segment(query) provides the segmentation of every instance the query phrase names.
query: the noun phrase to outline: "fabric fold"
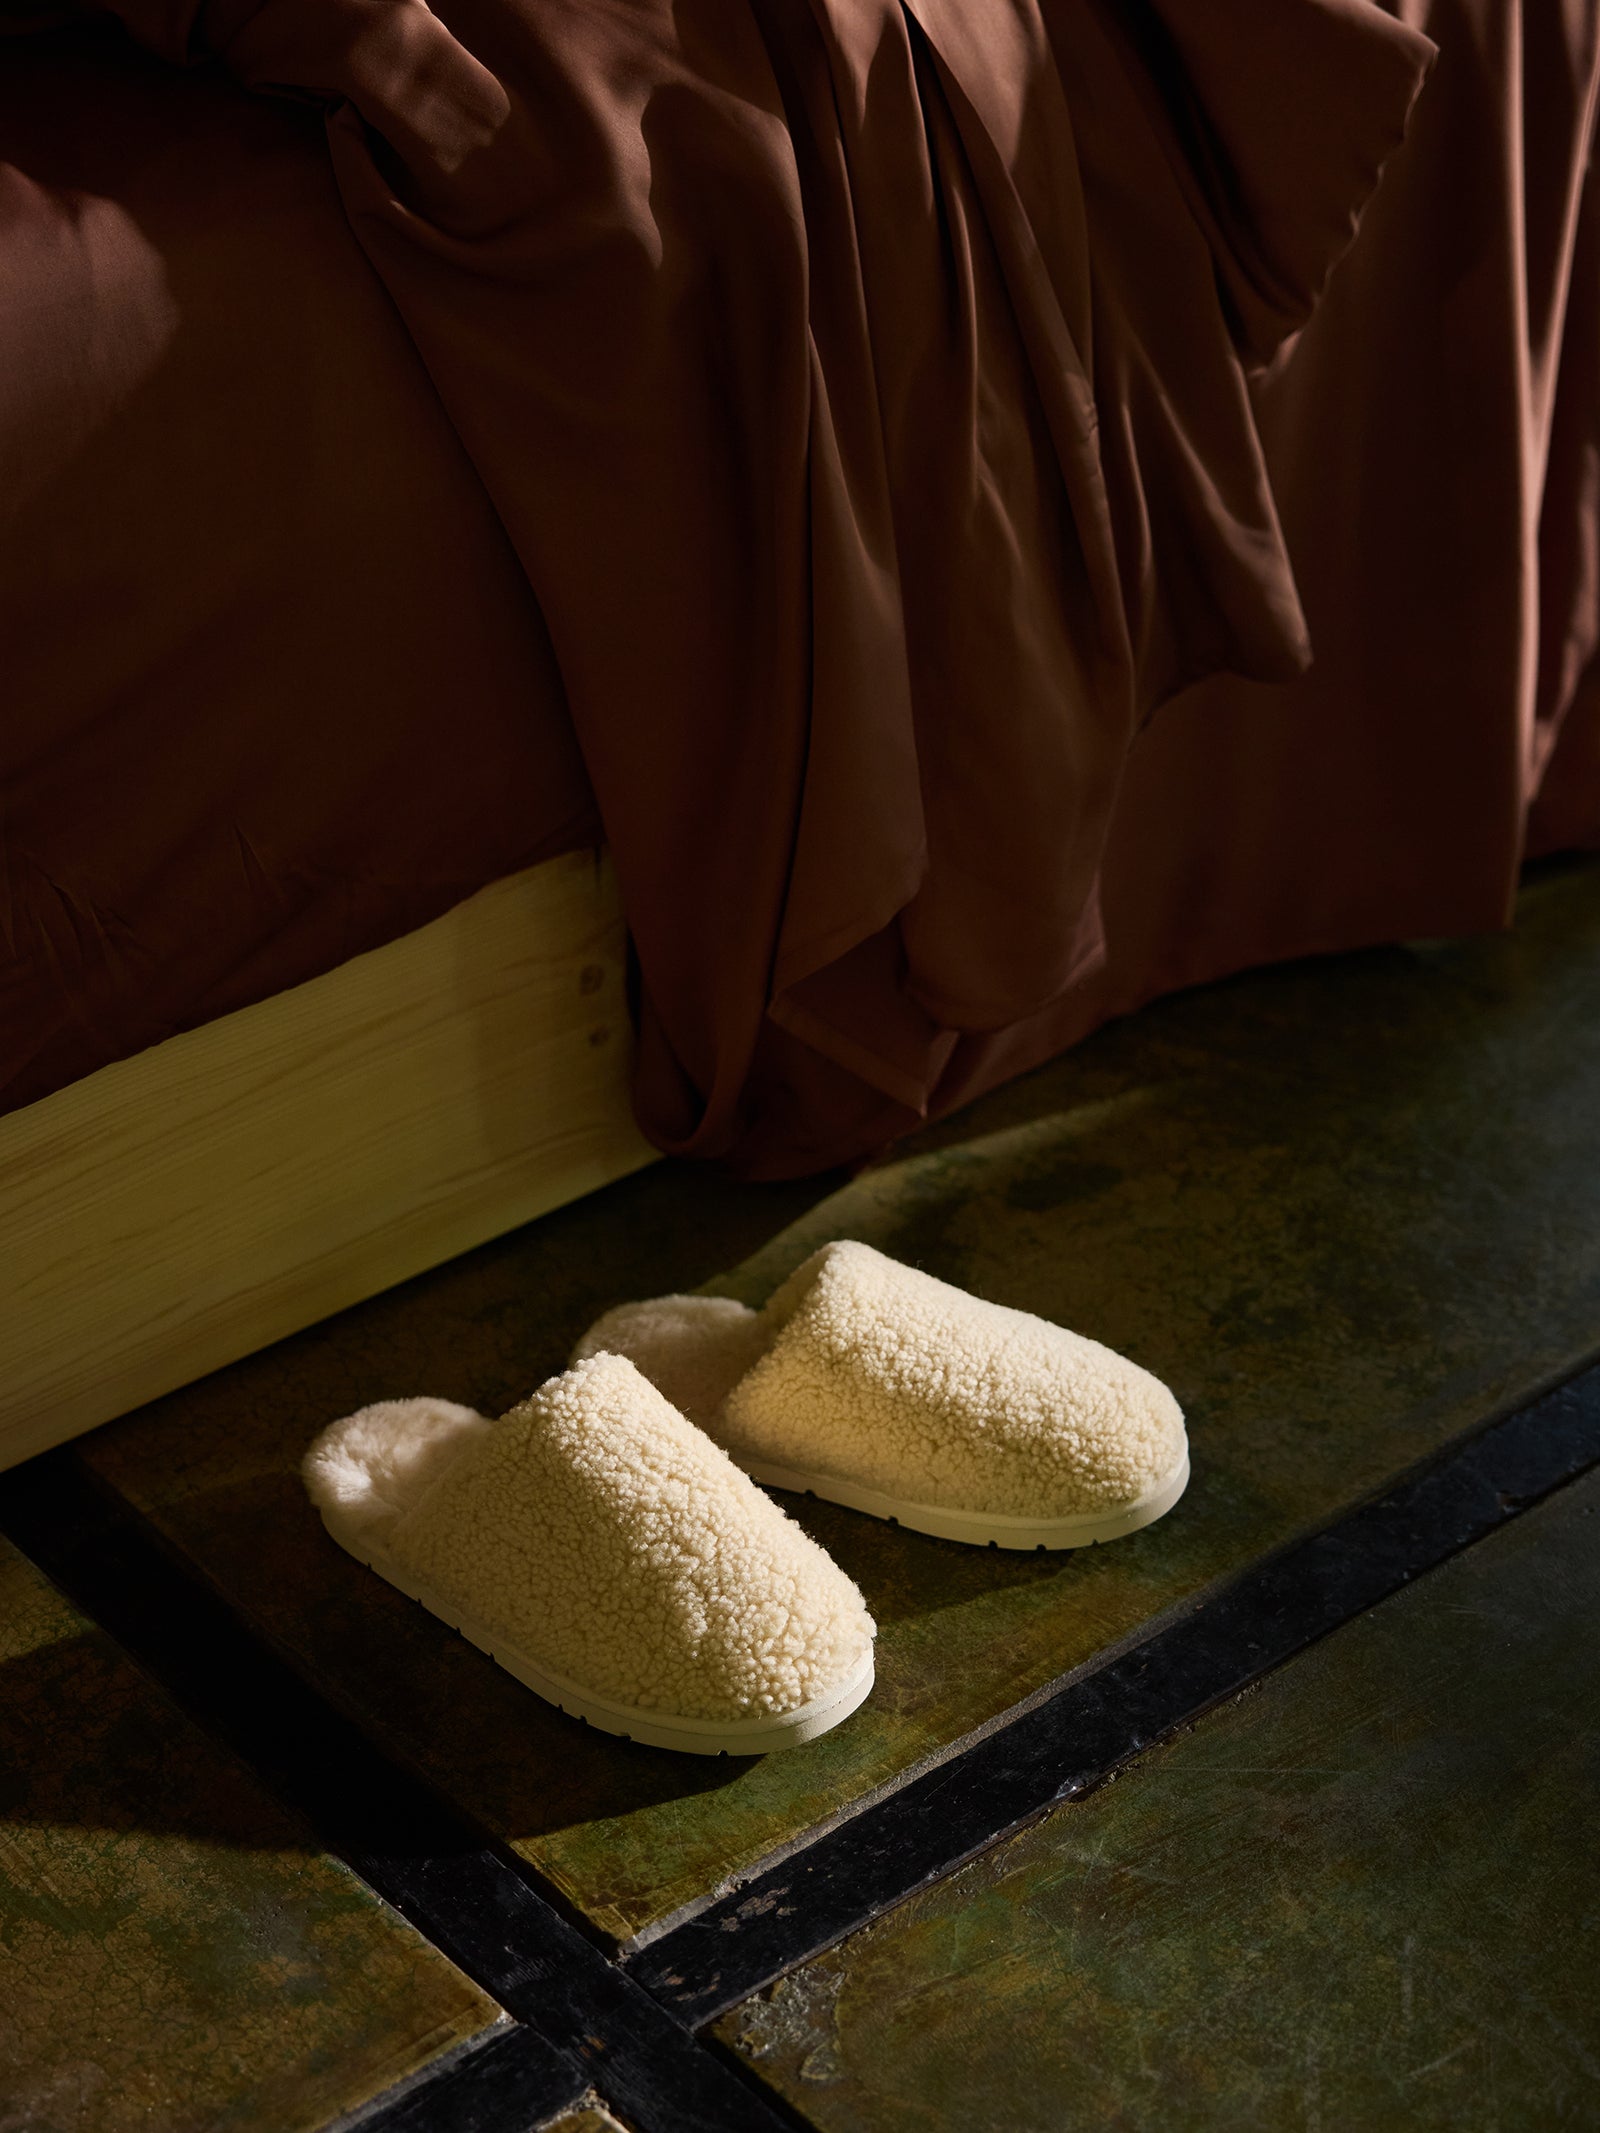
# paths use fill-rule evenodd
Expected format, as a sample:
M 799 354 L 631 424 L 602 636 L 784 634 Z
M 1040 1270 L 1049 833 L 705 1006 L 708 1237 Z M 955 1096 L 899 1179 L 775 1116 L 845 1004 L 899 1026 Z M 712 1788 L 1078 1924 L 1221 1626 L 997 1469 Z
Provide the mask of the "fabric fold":
M 124 22 L 171 55 L 211 49 L 246 81 L 333 100 L 328 138 L 349 221 L 396 306 L 537 595 L 626 905 L 639 973 L 639 1114 L 658 1146 L 770 1175 L 847 1156 L 935 1105 L 959 1045 L 1037 1019 L 1101 957 L 1098 878 L 1130 748 L 1153 712 L 1186 682 L 1224 671 L 1275 681 L 1305 666 L 1309 640 L 1257 433 L 1246 370 L 1306 313 L 1400 132 L 1431 47 L 1363 0 L 1153 0 L 1133 19 L 1091 0 L 638 0 L 603 10 L 565 0 L 215 0 L 117 0 Z M 1326 107 L 1294 119 L 1320 80 Z
M 1117 0 L 1094 0 L 1121 30 L 1147 90 L 1162 106 L 1169 150 L 1213 250 L 1219 284 L 1240 349 L 1255 365 L 1265 365 L 1309 317 L 1335 265 L 1349 247 L 1385 164 L 1404 139 L 1413 104 L 1438 54 L 1433 41 L 1369 0 Z

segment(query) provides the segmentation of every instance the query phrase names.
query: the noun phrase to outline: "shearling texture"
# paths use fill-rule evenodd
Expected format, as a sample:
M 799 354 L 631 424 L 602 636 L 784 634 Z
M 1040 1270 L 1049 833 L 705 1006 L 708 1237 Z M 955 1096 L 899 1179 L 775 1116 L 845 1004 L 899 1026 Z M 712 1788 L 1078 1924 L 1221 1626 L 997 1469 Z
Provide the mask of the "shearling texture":
M 403 1510 L 416 1502 L 473 1438 L 487 1434 L 492 1424 L 474 1410 L 448 1401 L 423 1397 L 374 1403 L 328 1426 L 304 1456 L 301 1472 L 309 1494 L 332 1526 L 354 1545 L 387 1546 L 389 1533 Z
M 875 1630 L 858 1590 L 824 1552 L 623 1357 L 601 1353 L 552 1379 L 467 1446 L 388 1534 L 392 1556 L 435 1592 L 504 1634 L 531 1658 L 610 1699 L 660 1713 L 712 1720 L 784 1715 L 841 1687 L 868 1650 Z
M 635 1364 L 735 1456 L 855 1481 L 905 1500 L 1000 1515 L 1051 1517 L 1110 1510 L 1136 1499 L 1176 1466 L 1186 1443 L 1181 1409 L 1161 1382 L 1113 1350 L 1035 1316 L 987 1303 L 855 1241 L 828 1244 L 799 1267 L 758 1314 L 730 1300 L 671 1296 L 611 1310 L 579 1344 L 580 1355 L 603 1341 Z
M 672 1294 L 643 1302 L 620 1305 L 604 1314 L 587 1332 L 572 1353 L 573 1363 L 603 1351 L 625 1355 L 676 1408 L 701 1428 L 713 1428 L 732 1386 L 757 1362 L 772 1338 L 766 1317 L 731 1299 Z
M 988 1303 L 854 1241 L 830 1244 L 807 1260 L 776 1293 L 761 1315 L 770 1345 L 727 1397 L 716 1432 L 735 1455 L 840 1476 L 908 1500 L 1004 1515 L 1052 1517 L 1111 1510 L 1141 1496 L 1176 1466 L 1186 1446 L 1182 1412 L 1169 1390 L 1150 1374 L 1099 1343 L 1024 1312 Z

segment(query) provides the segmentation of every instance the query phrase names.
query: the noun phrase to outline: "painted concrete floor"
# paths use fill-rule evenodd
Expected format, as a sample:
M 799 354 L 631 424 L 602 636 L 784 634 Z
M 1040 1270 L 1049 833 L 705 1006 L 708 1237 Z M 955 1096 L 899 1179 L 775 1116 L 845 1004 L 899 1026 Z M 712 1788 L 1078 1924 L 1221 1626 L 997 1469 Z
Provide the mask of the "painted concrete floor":
M 1600 863 L 1543 869 L 1505 939 L 1380 951 L 1255 975 L 1154 1006 L 847 1180 L 750 1189 L 663 1164 L 142 1411 L 1 1483 L 0 1809 L 0 2129 L 432 2127 L 632 2126 L 882 2128 L 1577 2126 L 1600 2122 L 1600 1873 L 1595 1864 L 1599 1482 L 1567 1478 L 1600 1452 L 1600 1380 L 1568 1401 L 1577 1446 L 1523 1498 L 1489 1506 L 1468 1549 L 1410 1579 L 1244 1693 L 1122 1761 L 1111 1777 L 876 1917 L 895 1875 L 864 1860 L 858 1909 L 807 1942 L 807 1875 L 827 1832 L 874 1829 L 893 1853 L 893 1805 L 969 1779 L 975 1747 L 1066 1674 L 1111 1681 L 1107 1662 L 1190 1620 L 1242 1638 L 1229 1598 L 1266 1558 L 1326 1531 L 1334 1558 L 1364 1503 L 1568 1379 L 1600 1351 Z M 1084 1556 L 1010 1558 L 909 1535 L 827 1505 L 790 1506 L 859 1582 L 881 1626 L 878 1691 L 857 1716 L 810 1748 L 762 1762 L 704 1764 L 592 1735 L 551 1710 L 333 1548 L 306 1507 L 294 1467 L 325 1420 L 382 1395 L 431 1390 L 496 1412 L 552 1371 L 595 1313 L 621 1298 L 707 1284 L 758 1302 L 817 1241 L 859 1235 L 948 1279 L 1107 1340 L 1168 1379 L 1189 1414 L 1196 1479 L 1169 1520 Z M 704 1946 L 743 1946 L 733 1885 L 792 1862 L 790 1952 L 775 1983 L 717 1988 Z M 381 1845 L 318 1794 L 325 1727 L 432 1805 Z M 287 1681 L 293 1724 L 215 1700 L 186 1646 L 186 1593 L 247 1677 Z M 141 1612 L 107 1574 L 97 1520 L 172 1599 Z M 704 1985 L 694 2030 L 663 2013 L 678 1948 Z

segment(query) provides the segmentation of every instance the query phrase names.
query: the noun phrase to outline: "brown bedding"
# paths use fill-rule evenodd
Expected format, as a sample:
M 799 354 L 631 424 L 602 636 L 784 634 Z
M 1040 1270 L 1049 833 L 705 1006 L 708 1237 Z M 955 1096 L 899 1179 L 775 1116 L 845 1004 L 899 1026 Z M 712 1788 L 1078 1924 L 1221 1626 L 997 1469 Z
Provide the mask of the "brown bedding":
M 1274 956 L 1503 923 L 1530 816 L 1541 846 L 1600 839 L 1600 689 L 1596 685 L 1595 6 L 1408 0 L 1403 21 L 1361 0 L 628 0 L 452 0 L 437 11 L 343 0 L 128 1 L 121 13 L 171 60 L 209 46 L 244 78 L 333 96 L 324 151 L 301 114 L 110 52 L 12 44 L 95 113 L 74 136 L 27 129 L 13 71 L 0 95 L 0 149 L 23 175 L 0 274 L 22 273 L 36 344 L 0 385 L 0 439 L 48 440 L 29 504 L 5 512 L 6 615 L 33 656 L 0 755 L 29 831 L 7 845 L 19 973 L 2 996 L 11 1101 L 321 966 L 588 828 L 568 716 L 621 874 L 640 965 L 640 1115 L 659 1144 L 771 1174 L 857 1155 L 1159 990 Z M 15 394 L 59 370 L 62 315 L 99 322 L 138 258 L 145 294 L 87 346 L 65 414 L 29 428 Z M 223 197 L 207 253 L 188 191 L 202 166 Z M 83 235 L 110 201 L 107 265 Z M 100 533 L 109 437 L 115 524 Z M 166 102 L 192 112 L 170 152 Z
M 20 39 L 0 49 L 0 1111 L 25 1103 L 118 1057 L 299 982 L 427 921 L 496 877 L 598 835 L 537 606 L 409 340 L 343 222 L 318 113 L 247 95 L 226 78 L 185 74 L 113 37 Z

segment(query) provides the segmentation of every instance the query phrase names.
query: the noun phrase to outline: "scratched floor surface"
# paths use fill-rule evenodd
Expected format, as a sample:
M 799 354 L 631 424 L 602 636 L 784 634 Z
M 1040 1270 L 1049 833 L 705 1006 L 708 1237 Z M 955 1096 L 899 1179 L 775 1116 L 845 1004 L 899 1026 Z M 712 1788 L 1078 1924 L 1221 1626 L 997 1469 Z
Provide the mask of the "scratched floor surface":
M 9 2133 L 309 2133 L 500 2024 L 500 2010 L 315 1841 L 8 1543 L 0 1539 L 0 2125 Z
M 1063 1671 L 1087 1662 L 1568 1370 L 1600 1343 L 1600 1103 L 1600 865 L 1550 870 L 1527 889 L 1514 935 L 1452 946 L 1399 948 L 1269 971 L 1156 1005 L 927 1134 L 854 1181 L 751 1190 L 663 1164 L 85 1439 L 77 1455 L 324 1692 L 510 1844 L 617 1944 L 645 1941 L 725 1884 L 934 1760 Z M 1008 1557 L 932 1541 L 823 1505 L 800 1514 L 864 1588 L 881 1625 L 878 1690 L 859 1715 L 807 1749 L 757 1762 L 705 1762 L 618 1743 L 564 1719 L 335 1549 L 308 1510 L 294 1469 L 322 1423 L 370 1399 L 428 1389 L 497 1411 L 557 1366 L 593 1314 L 618 1298 L 713 1282 L 758 1300 L 806 1249 L 832 1235 L 858 1235 L 998 1300 L 1045 1313 L 1122 1349 L 1170 1381 L 1190 1415 L 1196 1478 L 1177 1513 L 1133 1539 L 1068 1557 Z
M 808 1965 L 723 2019 L 718 2033 L 824 2133 L 1072 2133 L 1159 2126 L 1166 2133 L 1377 2133 L 1551 2133 L 1594 2126 L 1600 2094 L 1600 1857 L 1592 1835 L 1600 1762 L 1600 1476 L 1573 1485 L 1344 1628 L 1230 1706 Z

